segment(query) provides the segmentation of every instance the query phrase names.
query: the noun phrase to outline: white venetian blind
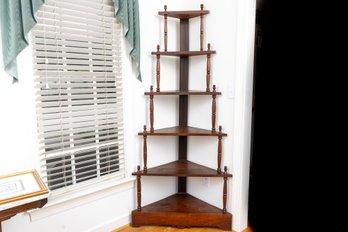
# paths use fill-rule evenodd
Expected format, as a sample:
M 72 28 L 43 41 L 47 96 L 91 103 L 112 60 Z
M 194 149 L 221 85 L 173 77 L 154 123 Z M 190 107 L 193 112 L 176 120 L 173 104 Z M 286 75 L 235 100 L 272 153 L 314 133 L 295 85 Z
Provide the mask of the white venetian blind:
M 32 43 L 36 96 L 36 102 L 41 164 L 44 179 L 51 190 L 62 189 L 74 189 L 80 182 L 88 183 L 106 178 L 124 177 L 124 160 L 122 103 L 121 54 L 121 25 L 115 20 L 114 6 L 112 0 L 46 0 L 44 5 L 37 13 L 37 24 L 32 31 Z

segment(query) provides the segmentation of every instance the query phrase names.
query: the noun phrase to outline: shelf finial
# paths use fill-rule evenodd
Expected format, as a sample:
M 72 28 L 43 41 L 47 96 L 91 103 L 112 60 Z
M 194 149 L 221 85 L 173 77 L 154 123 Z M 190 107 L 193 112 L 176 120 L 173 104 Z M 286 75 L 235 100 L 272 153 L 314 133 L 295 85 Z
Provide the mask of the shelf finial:
M 200 5 L 201 10 L 203 10 L 204 6 L 205 5 L 201 4 Z

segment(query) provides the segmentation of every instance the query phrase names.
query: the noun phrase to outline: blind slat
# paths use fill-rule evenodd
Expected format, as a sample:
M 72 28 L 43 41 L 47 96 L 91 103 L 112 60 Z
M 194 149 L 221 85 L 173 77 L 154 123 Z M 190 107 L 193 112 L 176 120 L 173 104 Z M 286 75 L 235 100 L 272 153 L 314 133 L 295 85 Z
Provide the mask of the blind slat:
M 52 119 L 59 120 L 64 119 L 72 117 L 82 117 L 95 115 L 100 114 L 109 114 L 122 113 L 122 109 L 123 108 L 119 109 L 116 107 L 109 107 L 111 108 L 107 108 L 88 110 L 70 111 L 60 112 L 60 114 L 56 114 L 52 113 L 48 114 L 41 114 L 37 116 L 40 121 L 49 120 L 54 120 Z
M 57 51 L 55 50 L 50 50 L 52 49 L 65 46 L 68 47 L 79 47 L 89 49 L 109 49 L 107 50 L 115 49 L 119 49 L 119 45 L 112 43 L 112 41 L 108 40 L 103 40 L 102 42 L 96 43 L 98 42 L 93 42 L 86 40 L 87 41 L 82 41 L 78 40 L 78 41 L 65 38 L 58 40 L 55 38 L 50 39 L 44 38 L 45 39 L 38 38 L 37 37 L 35 41 L 37 49 L 43 50 L 48 52 Z
M 68 128 L 63 130 L 59 130 L 46 132 L 44 133 L 39 131 L 39 135 L 38 136 L 39 140 L 43 140 L 46 138 L 57 136 L 62 136 L 66 134 L 70 134 L 88 131 L 95 130 L 102 130 L 110 128 L 110 125 L 93 125 L 89 127 L 75 128 Z M 121 122 L 119 122 L 117 127 L 122 131 L 123 127 L 123 123 Z
M 91 31 L 84 31 L 71 28 L 67 28 L 63 27 L 62 28 L 51 26 L 42 26 L 44 25 L 37 23 L 39 24 L 35 25 L 35 31 L 43 31 L 47 33 L 52 32 L 54 32 L 64 34 L 87 35 L 90 37 L 94 37 L 108 41 L 112 39 L 116 39 L 118 37 L 113 37 L 112 34 L 102 33 Z
M 105 9 L 100 9 L 86 5 L 86 1 L 85 3 L 84 1 L 82 5 L 77 2 L 79 2 L 78 0 L 70 1 L 58 0 L 60 1 L 54 0 L 47 0 L 44 2 L 48 5 L 52 5 L 56 7 L 56 8 L 60 8 L 69 9 L 87 14 L 103 16 L 109 17 L 113 17 L 114 15 L 114 8 L 109 6 L 109 7 L 104 5 L 103 8 Z M 87 17 L 88 19 L 88 16 L 84 16 Z
M 54 113 L 63 113 L 72 112 L 72 110 L 70 108 L 66 107 L 66 109 L 62 108 L 53 108 L 37 109 L 37 113 L 38 115 Z M 119 102 L 110 104 L 99 105 L 101 104 L 93 106 L 94 109 L 105 109 L 113 107 L 122 107 L 122 102 Z M 91 107 L 87 105 L 81 105 L 83 106 L 74 107 L 73 113 L 74 112 L 76 112 L 88 109 L 92 108 Z
M 58 31 L 38 30 L 36 30 L 31 32 L 33 37 L 40 40 L 40 42 L 42 38 L 46 38 L 46 42 L 47 41 L 51 39 L 60 40 L 69 40 L 84 41 L 92 43 L 97 43 L 104 44 L 113 43 L 115 47 L 119 45 L 115 44 L 120 42 L 120 37 L 115 37 L 109 38 L 106 42 L 104 37 L 96 37 L 90 34 L 72 34 L 64 33 L 64 34 Z
M 51 126 L 58 125 L 71 124 L 81 122 L 105 120 L 106 119 L 117 118 L 122 117 L 123 114 L 122 113 L 112 112 L 114 113 L 106 112 L 108 113 L 91 115 L 78 116 L 61 118 L 58 118 L 46 120 L 39 120 L 41 121 L 37 124 L 40 126 Z
M 114 77 L 116 75 L 120 75 L 119 73 L 115 72 L 94 72 L 82 71 L 76 72 L 70 71 L 66 72 L 58 71 L 49 71 L 45 70 L 43 71 L 35 70 L 34 73 L 35 76 L 40 76 L 41 80 L 44 81 L 48 79 L 49 80 L 56 80 L 54 81 L 64 80 L 62 81 L 68 80 L 75 81 L 79 80 L 81 81 L 85 80 L 86 81 L 90 81 L 89 77 L 95 77 L 96 80 L 101 80 Z M 84 77 L 88 77 L 88 79 L 86 78 Z
M 42 157 L 44 156 L 41 157 L 40 162 L 46 162 L 46 160 L 63 159 L 68 156 L 70 157 L 75 152 L 79 153 L 81 151 L 72 150 L 74 151 L 67 151 L 63 153 L 59 154 L 50 154 L 46 156 Z M 118 143 L 108 143 L 108 145 L 106 146 L 105 147 L 102 143 L 98 148 L 98 146 L 90 148 L 83 149 L 83 151 L 90 151 L 91 149 L 95 150 L 96 149 L 107 149 L 107 147 L 117 147 L 119 148 L 119 152 L 121 156 L 122 153 L 123 155 L 124 147 L 123 143 L 122 143 L 116 142 Z M 43 166 L 44 166 L 47 164 L 45 163 Z
M 123 162 L 121 161 L 125 160 L 116 153 L 111 154 L 107 153 L 99 154 L 98 152 L 97 159 L 95 154 L 87 156 L 86 156 L 83 158 L 75 158 L 67 161 L 72 161 L 72 160 L 80 165 L 87 164 L 91 162 L 92 161 L 96 161 L 100 164 L 106 164 L 109 162 Z M 60 161 L 58 162 L 49 162 L 49 164 L 48 165 L 43 167 L 43 168 L 47 168 L 51 171 L 55 171 L 57 170 L 66 168 L 72 166 L 69 164 L 64 164 L 64 161 Z M 88 159 L 90 158 L 94 158 L 96 159 Z M 65 163 L 69 163 L 70 162 L 65 162 Z M 86 159 L 88 160 L 83 160 Z M 62 164 L 63 162 L 63 165 L 60 164 Z M 49 166 L 51 167 L 46 167 Z
M 108 59 L 97 61 L 99 60 L 83 59 L 78 59 L 80 60 L 75 59 L 49 58 L 36 58 L 36 62 L 39 64 L 45 64 L 43 63 L 54 64 L 58 64 L 63 65 L 61 64 L 68 65 L 84 65 L 82 64 L 94 66 L 99 65 L 105 65 L 106 60 L 108 62 L 112 61 L 112 59 Z
M 79 122 L 71 124 L 63 124 L 56 126 L 38 126 L 39 130 L 41 130 L 43 133 L 53 131 L 57 131 L 67 129 L 74 127 L 76 128 L 80 128 L 85 127 L 83 128 L 88 128 L 92 127 L 96 125 L 103 125 L 107 124 L 110 126 L 114 125 L 115 126 L 119 124 L 115 123 L 115 122 L 117 118 L 111 118 L 109 119 L 100 119 L 95 121 Z M 122 117 L 118 118 L 118 119 L 122 120 Z
M 43 176 L 43 178 L 47 179 L 50 178 L 49 183 L 55 182 L 61 180 L 68 180 L 66 184 L 74 180 L 69 180 L 70 179 L 78 177 L 78 176 L 82 177 L 77 181 L 82 181 L 85 179 L 96 178 L 97 176 L 97 171 L 99 171 L 106 172 L 107 170 L 111 171 L 109 170 L 113 168 L 120 170 L 122 166 L 123 168 L 124 163 L 123 162 L 119 164 L 113 164 L 108 167 L 100 167 L 92 170 L 82 171 L 80 170 L 87 169 L 85 168 L 79 168 L 78 171 L 80 171 L 80 172 L 76 174 L 69 174 L 72 173 L 71 170 L 67 170 L 64 172 L 62 172 L 57 178 L 57 175 L 53 175 Z M 64 174 L 66 175 L 62 177 L 62 174 Z M 54 176 L 56 177 L 54 178 L 53 176 Z
M 81 94 L 69 95 L 57 95 L 59 96 L 54 95 L 39 97 L 37 97 L 37 100 L 44 101 L 55 101 L 60 100 L 58 101 L 68 100 L 75 101 L 73 100 L 78 100 L 96 98 L 116 98 L 122 96 L 114 93 L 105 92 L 107 93 L 101 93 L 93 92 L 88 94 L 79 93 Z M 113 90 L 108 90 L 111 91 Z
M 67 154 L 73 153 L 78 151 L 82 151 L 86 149 L 89 149 L 101 146 L 111 145 L 116 144 L 123 145 L 123 140 L 122 142 L 108 141 L 102 141 L 104 142 L 100 142 L 97 144 L 90 144 L 82 145 L 78 147 L 63 148 L 59 150 L 51 151 L 44 151 L 40 154 L 46 158 L 53 157 L 63 157 Z
M 51 188 L 58 188 L 56 187 L 61 186 L 63 187 L 71 185 L 71 183 L 74 183 L 74 180 L 66 180 L 69 178 L 67 177 L 61 179 L 65 180 L 64 179 L 67 181 L 58 184 L 51 185 Z M 96 176 L 97 175 L 90 175 L 86 176 L 84 176 L 78 181 L 88 180 Z M 124 168 L 122 164 L 120 166 L 120 172 L 119 170 L 120 175 L 124 175 L 124 170 L 123 172 Z M 85 173 L 80 173 L 80 175 L 82 175 L 87 174 Z M 111 173 L 111 171 L 109 172 L 105 172 L 102 174 L 107 173 Z M 73 176 L 69 176 L 70 178 Z M 96 169 L 99 170 L 101 169 Z M 52 182 L 54 181 L 49 181 Z M 86 172 L 88 173 L 90 172 Z M 45 176 L 44 178 L 46 178 Z
M 106 56 L 112 56 L 116 54 L 110 49 L 95 49 L 91 47 L 89 48 L 85 48 L 71 47 L 63 46 L 43 45 L 35 45 L 37 44 L 33 45 L 33 48 L 37 50 L 41 50 L 41 51 L 45 52 L 45 50 L 50 51 L 51 54 L 53 52 L 51 51 L 59 52 L 63 52 L 68 53 L 66 52 L 74 53 L 91 54 L 93 55 L 94 54 Z
M 80 100 L 78 99 L 73 101 L 69 101 L 51 102 L 43 102 L 37 103 L 37 107 L 55 107 L 59 106 L 60 107 L 69 106 L 88 105 L 98 104 L 117 103 L 115 102 L 121 99 L 112 98 L 108 98 L 110 99 L 104 99 L 86 100 Z M 104 96 L 102 95 L 98 97 L 102 98 Z M 58 99 L 59 99 L 58 95 L 57 98 Z M 118 96 L 120 96 L 119 94 Z

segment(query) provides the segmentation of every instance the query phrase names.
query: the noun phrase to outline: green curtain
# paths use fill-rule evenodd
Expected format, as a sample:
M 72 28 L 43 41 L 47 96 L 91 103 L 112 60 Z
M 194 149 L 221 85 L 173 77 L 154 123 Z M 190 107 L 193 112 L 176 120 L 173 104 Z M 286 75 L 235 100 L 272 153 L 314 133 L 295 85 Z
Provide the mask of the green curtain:
M 115 7 L 115 13 L 117 18 L 121 21 L 125 28 L 125 36 L 131 47 L 130 55 L 135 63 L 137 70 L 137 79 L 141 82 L 140 61 L 140 38 L 139 15 L 139 9 L 138 0 L 113 0 Z
M 44 0 L 0 0 L 0 19 L 2 42 L 3 61 L 5 70 L 8 74 L 12 76 L 14 82 L 18 81 L 17 64 L 17 56 L 28 44 L 28 39 L 27 34 L 36 23 L 36 20 L 34 14 L 40 7 L 44 2 Z

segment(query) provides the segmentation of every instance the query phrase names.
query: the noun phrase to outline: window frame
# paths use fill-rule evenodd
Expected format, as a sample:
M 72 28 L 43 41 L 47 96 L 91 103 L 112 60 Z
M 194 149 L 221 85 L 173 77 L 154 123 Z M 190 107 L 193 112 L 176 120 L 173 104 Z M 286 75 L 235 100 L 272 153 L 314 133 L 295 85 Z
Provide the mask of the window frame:
M 98 192 L 102 190 L 108 189 L 120 185 L 122 186 L 126 183 L 133 182 L 134 178 L 129 175 L 127 169 L 126 143 L 125 140 L 126 135 L 124 128 L 124 124 L 122 129 L 124 137 L 123 140 L 123 154 L 124 164 L 123 173 L 119 174 L 119 172 L 112 173 L 105 176 L 100 176 L 77 184 L 75 184 L 54 190 L 51 191 L 47 207 L 61 203 L 67 201 L 81 197 L 81 194 L 87 196 L 93 193 Z M 122 112 L 123 118 L 123 123 L 125 120 L 125 93 L 124 88 L 125 84 L 122 76 L 122 100 L 120 101 L 123 106 Z M 125 51 L 125 46 L 124 39 L 120 39 L 120 43 L 122 58 L 121 73 L 124 69 Z M 30 32 L 30 46 L 33 50 L 33 36 Z M 123 29 L 121 26 L 121 35 L 123 35 Z M 114 179 L 118 176 L 119 178 Z

